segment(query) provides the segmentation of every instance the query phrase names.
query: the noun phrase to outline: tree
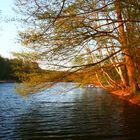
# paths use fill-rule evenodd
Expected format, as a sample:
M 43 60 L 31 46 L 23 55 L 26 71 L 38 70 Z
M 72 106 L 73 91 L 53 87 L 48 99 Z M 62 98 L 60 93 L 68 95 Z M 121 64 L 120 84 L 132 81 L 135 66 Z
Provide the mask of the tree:
M 54 1 L 50 0 L 46 1 L 38 0 L 39 1 L 33 0 L 17 0 L 16 4 L 17 8 L 22 14 L 24 19 L 23 20 L 27 25 L 25 30 L 18 35 L 20 35 L 21 43 L 31 49 L 30 57 L 27 58 L 42 63 L 49 69 L 67 69 L 73 73 L 79 71 L 86 71 L 86 69 L 92 68 L 95 74 L 97 75 L 97 67 L 100 74 L 102 72 L 108 84 L 109 84 L 115 87 L 122 88 L 120 87 L 126 88 L 130 87 L 134 94 L 138 89 L 138 85 L 136 77 L 137 66 L 139 65 L 137 60 L 137 56 L 134 55 L 135 50 L 138 49 L 139 43 L 139 31 L 135 32 L 137 30 L 139 29 L 139 11 L 138 0 L 135 1 L 131 0 L 103 0 L 99 1 L 95 0 L 62 0 Z M 114 67 L 119 76 L 119 79 L 110 78 L 113 76 L 112 75 L 106 68 L 111 66 L 113 71 Z M 78 65 L 73 65 L 70 63 L 76 59 L 81 57 L 81 59 Z M 135 35 L 135 44 L 133 47 L 133 43 L 131 39 Z M 92 56 L 92 61 L 84 61 L 90 56 Z M 134 32 L 129 32 L 131 27 L 134 31 Z M 28 75 L 26 80 L 26 77 L 24 82 L 28 82 Z M 122 85 L 119 86 L 119 80 L 121 80 Z M 43 77 L 42 82 L 45 81 Z M 27 57 L 24 57 L 25 60 Z M 60 77 L 62 78 L 66 76 Z
M 138 85 L 136 84 L 138 84 L 136 80 L 136 68 L 134 64 L 136 63 L 133 59 L 135 54 L 134 53 L 135 48 L 132 45 L 130 39 L 129 41 L 129 37 L 126 36 L 127 32 L 129 35 L 128 30 L 125 34 L 125 27 L 124 23 L 122 22 L 123 18 L 122 20 L 123 13 L 121 12 L 122 10 L 122 5 L 124 4 L 117 1 L 114 2 L 114 3 L 116 10 L 117 17 L 119 21 L 118 23 L 119 27 L 120 43 L 121 41 L 122 46 L 126 46 L 126 47 L 123 51 L 125 55 L 125 59 L 127 70 L 129 81 L 129 86 L 131 86 L 132 91 L 135 92 L 136 92 L 137 88 L 138 90 Z M 125 7 L 126 5 L 128 6 L 132 3 L 128 3 L 126 0 Z M 131 16 L 130 18 L 128 14 L 127 20 L 130 20 Z M 126 28 L 128 28 L 127 26 L 129 26 L 132 23 L 128 23 L 129 25 L 127 25 L 126 24 Z M 129 10 L 128 7 L 127 9 Z M 129 12 L 131 11 L 126 11 Z

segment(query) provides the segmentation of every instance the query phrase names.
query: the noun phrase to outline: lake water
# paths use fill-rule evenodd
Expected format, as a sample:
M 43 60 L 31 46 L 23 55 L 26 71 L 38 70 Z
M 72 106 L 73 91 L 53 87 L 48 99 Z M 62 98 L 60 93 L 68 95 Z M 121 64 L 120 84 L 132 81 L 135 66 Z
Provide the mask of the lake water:
M 26 140 L 55 139 L 78 140 L 80 139 L 91 140 L 140 140 L 140 108 L 129 104 L 123 101 L 112 95 L 107 93 L 99 88 L 76 88 L 72 90 L 64 91 L 70 89 L 76 84 L 72 83 L 58 83 L 57 85 L 40 93 L 33 94 L 26 98 L 21 96 L 14 91 L 14 84 L 0 84 L 0 140 Z

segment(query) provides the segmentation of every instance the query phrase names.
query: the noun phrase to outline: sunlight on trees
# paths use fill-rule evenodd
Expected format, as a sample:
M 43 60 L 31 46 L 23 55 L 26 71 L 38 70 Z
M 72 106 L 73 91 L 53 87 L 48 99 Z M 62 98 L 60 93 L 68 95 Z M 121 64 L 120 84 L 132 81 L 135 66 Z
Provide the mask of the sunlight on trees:
M 125 1 L 117 0 L 57 0 L 59 1 L 51 0 L 44 1 L 40 0 L 16 0 L 16 9 L 23 17 L 22 21 L 25 25 L 25 30 L 19 33 L 19 37 L 23 45 L 30 49 L 28 56 L 22 58 L 37 62 L 43 65 L 46 70 L 57 70 L 59 74 L 56 76 L 49 76 L 45 70 L 36 74 L 24 75 L 23 82 L 27 84 L 25 88 L 43 84 L 45 89 L 44 83 L 49 80 L 56 82 L 66 78 L 70 81 L 74 81 L 85 84 L 92 83 L 104 87 L 109 87 L 119 89 L 125 89 L 130 88 L 134 94 L 138 90 L 139 70 L 140 36 L 140 26 L 139 28 L 140 21 L 139 12 L 140 14 L 139 4 L 140 4 L 138 0 L 123 0 Z M 60 71 L 64 71 L 63 75 Z M 17 56 L 24 55 L 24 53 Z

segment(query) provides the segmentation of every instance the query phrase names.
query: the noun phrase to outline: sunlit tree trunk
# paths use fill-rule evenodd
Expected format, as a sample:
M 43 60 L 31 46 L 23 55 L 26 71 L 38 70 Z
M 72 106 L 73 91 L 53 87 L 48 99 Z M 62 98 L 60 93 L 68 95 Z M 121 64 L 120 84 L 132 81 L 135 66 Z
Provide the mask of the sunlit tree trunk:
M 128 77 L 129 81 L 129 83 L 128 83 L 131 88 L 132 92 L 135 93 L 136 93 L 136 92 L 138 89 L 138 87 L 135 74 L 136 74 L 135 72 L 135 68 L 132 56 L 131 55 L 131 51 L 133 51 L 133 48 L 128 45 L 127 43 L 126 32 L 125 34 L 124 24 L 122 20 L 121 6 L 121 2 L 116 0 L 114 2 L 114 3 L 116 11 L 116 15 L 118 20 L 119 30 L 119 36 L 120 42 L 122 46 L 123 52 L 125 56 L 125 60 L 127 72 Z

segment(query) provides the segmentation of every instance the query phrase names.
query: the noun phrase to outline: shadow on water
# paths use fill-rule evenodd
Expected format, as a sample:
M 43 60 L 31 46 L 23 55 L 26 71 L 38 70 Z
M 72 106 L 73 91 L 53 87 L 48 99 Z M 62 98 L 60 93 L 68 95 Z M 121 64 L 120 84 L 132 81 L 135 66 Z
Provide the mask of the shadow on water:
M 106 139 L 111 140 L 140 140 L 140 118 L 139 120 L 140 112 L 140 108 L 131 105 L 121 100 L 114 96 L 107 93 L 99 88 L 80 88 L 74 89 L 66 93 L 62 93 L 58 94 L 57 91 L 73 86 L 71 84 L 63 83 L 59 83 L 58 85 L 41 93 L 35 94 L 26 99 L 24 99 L 14 92 L 13 88 L 13 84 L 6 84 L 0 85 L 0 139 L 5 140 L 14 140 L 43 139 L 88 139 L 97 139 L 102 140 Z

